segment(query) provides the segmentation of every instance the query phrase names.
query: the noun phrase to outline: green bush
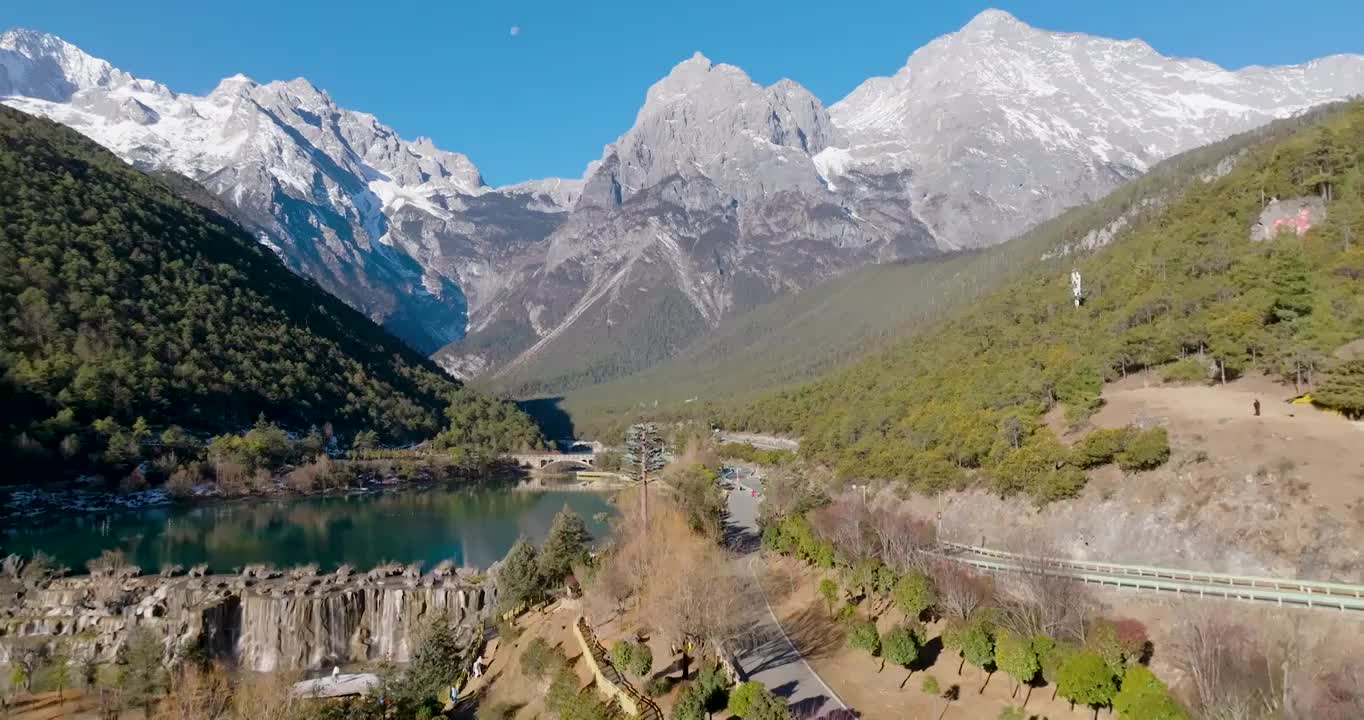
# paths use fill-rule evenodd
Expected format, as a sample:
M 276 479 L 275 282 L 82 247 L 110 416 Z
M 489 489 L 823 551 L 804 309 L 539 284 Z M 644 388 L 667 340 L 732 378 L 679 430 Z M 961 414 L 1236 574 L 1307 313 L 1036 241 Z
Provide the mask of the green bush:
M 542 679 L 568 666 L 567 659 L 561 648 L 552 647 L 542 638 L 537 637 L 531 640 L 523 652 L 519 662 L 523 674 L 534 679 Z
M 864 651 L 874 658 L 881 655 L 881 638 L 875 624 L 868 620 L 859 620 L 851 623 L 849 627 L 848 642 L 851 647 Z
M 838 585 L 833 579 L 827 578 L 822 578 L 818 585 L 818 591 L 820 595 L 825 601 L 828 611 L 832 615 L 833 611 L 833 607 L 838 597 Z
M 1087 434 L 1084 439 L 1073 448 L 1071 455 L 1071 462 L 1078 467 L 1085 468 L 1095 467 L 1112 462 L 1117 455 L 1122 452 L 1134 434 L 1134 430 L 1130 426 L 1120 428 L 1098 428 Z
M 773 695 L 760 681 L 749 681 L 740 684 L 731 692 L 727 708 L 732 714 L 744 720 L 790 720 L 790 712 L 783 700 Z
M 1123 451 L 1117 455 L 1116 460 L 1123 469 L 1128 471 L 1147 470 L 1158 467 L 1168 460 L 1170 453 L 1167 430 L 1163 427 L 1155 427 L 1140 431 L 1134 434 Z
M 657 698 L 666 695 L 671 689 L 674 683 L 674 679 L 667 675 L 663 675 L 649 679 L 644 683 L 643 690 L 644 694 L 651 698 Z
M 721 710 L 726 706 L 728 698 L 727 689 L 730 683 L 729 679 L 717 661 L 710 659 L 703 662 L 692 685 L 705 705 L 707 711 L 712 713 Z
M 923 572 L 916 570 L 912 570 L 903 576 L 896 582 L 892 591 L 892 596 L 897 607 L 910 619 L 917 620 L 926 611 L 937 603 L 937 594 L 936 587 L 932 578 Z
M 1211 374 L 1204 362 L 1196 357 L 1188 357 L 1165 366 L 1161 372 L 1161 376 L 1164 381 L 1174 383 L 1185 383 L 1208 382 L 1211 378 Z
M 619 640 L 612 646 L 609 653 L 611 662 L 620 672 L 642 677 L 648 673 L 652 668 L 653 659 L 651 650 L 647 645 L 627 640 Z
M 611 647 L 609 653 L 609 658 L 612 664 L 620 671 L 625 672 L 626 668 L 630 666 L 633 656 L 635 644 L 629 641 L 622 640 L 614 643 Z
M 705 720 L 707 715 L 705 706 L 694 685 L 687 685 L 679 695 L 673 707 L 672 720 Z

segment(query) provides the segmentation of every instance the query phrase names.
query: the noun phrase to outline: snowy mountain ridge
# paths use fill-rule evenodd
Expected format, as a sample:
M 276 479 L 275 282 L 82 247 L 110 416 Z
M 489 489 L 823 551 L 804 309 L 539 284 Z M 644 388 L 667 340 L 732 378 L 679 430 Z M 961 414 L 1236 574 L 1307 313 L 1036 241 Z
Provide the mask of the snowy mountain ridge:
M 738 68 L 694 54 L 648 89 L 634 123 L 575 179 L 547 178 L 490 189 L 468 156 L 440 149 L 427 139 L 404 140 L 371 114 L 347 110 L 303 78 L 261 84 L 237 74 L 201 97 L 128 74 L 51 35 L 21 29 L 0 34 L 0 102 L 66 123 L 140 166 L 182 172 L 224 199 L 238 219 L 291 265 L 424 351 L 455 373 L 513 376 L 552 389 L 626 373 L 660 360 L 729 315 L 864 264 L 919 257 L 1002 242 L 1069 207 L 1100 197 L 1163 158 L 1322 103 L 1364 93 L 1364 56 L 1338 55 L 1295 66 L 1226 70 L 1203 60 L 1163 57 L 1144 42 L 1034 29 L 1003 11 L 986 10 L 961 29 L 923 45 L 891 76 L 870 78 L 830 107 L 791 79 L 762 87 Z

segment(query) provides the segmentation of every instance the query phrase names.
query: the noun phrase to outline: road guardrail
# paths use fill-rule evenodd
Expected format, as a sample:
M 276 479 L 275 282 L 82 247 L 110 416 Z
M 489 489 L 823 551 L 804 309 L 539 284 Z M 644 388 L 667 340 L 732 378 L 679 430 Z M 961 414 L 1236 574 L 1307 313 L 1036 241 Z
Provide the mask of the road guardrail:
M 1174 593 L 1181 596 L 1212 597 L 1274 603 L 1280 606 L 1290 605 L 1364 611 L 1364 586 L 1341 583 L 1237 575 L 1155 567 L 1037 557 L 952 543 L 940 543 L 946 552 L 936 553 L 939 557 L 994 572 L 1045 573 L 1095 584 Z

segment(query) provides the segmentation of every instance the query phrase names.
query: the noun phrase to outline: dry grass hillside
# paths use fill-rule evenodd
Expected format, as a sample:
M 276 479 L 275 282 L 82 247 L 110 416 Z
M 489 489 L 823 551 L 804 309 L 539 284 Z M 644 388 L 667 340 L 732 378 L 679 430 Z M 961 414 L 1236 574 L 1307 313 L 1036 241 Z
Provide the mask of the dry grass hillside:
M 1111 465 L 1096 471 L 1081 497 L 1036 509 L 1024 498 L 1001 499 L 979 489 L 911 503 L 923 514 L 944 513 L 942 531 L 951 540 L 1001 546 L 1030 542 L 1079 558 L 1168 565 L 1198 569 L 1364 582 L 1364 424 L 1305 405 L 1290 404 L 1294 390 L 1255 373 L 1223 386 L 1168 385 L 1147 372 L 1106 386 L 1103 405 L 1084 428 L 1067 431 L 1062 438 L 1072 442 L 1091 427 L 1165 426 L 1170 434 L 1171 458 L 1161 469 L 1128 474 Z M 1261 402 L 1261 417 L 1254 417 L 1253 401 Z M 1047 418 L 1060 430 L 1056 417 Z

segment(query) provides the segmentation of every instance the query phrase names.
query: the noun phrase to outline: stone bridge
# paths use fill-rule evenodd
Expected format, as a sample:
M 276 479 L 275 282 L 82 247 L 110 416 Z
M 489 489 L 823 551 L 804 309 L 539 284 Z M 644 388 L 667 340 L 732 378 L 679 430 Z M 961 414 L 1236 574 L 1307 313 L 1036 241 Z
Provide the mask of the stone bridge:
M 526 453 L 514 453 L 507 456 L 522 467 L 537 471 L 553 472 L 558 471 L 589 470 L 594 468 L 597 455 L 597 451 L 564 453 L 552 452 Z

